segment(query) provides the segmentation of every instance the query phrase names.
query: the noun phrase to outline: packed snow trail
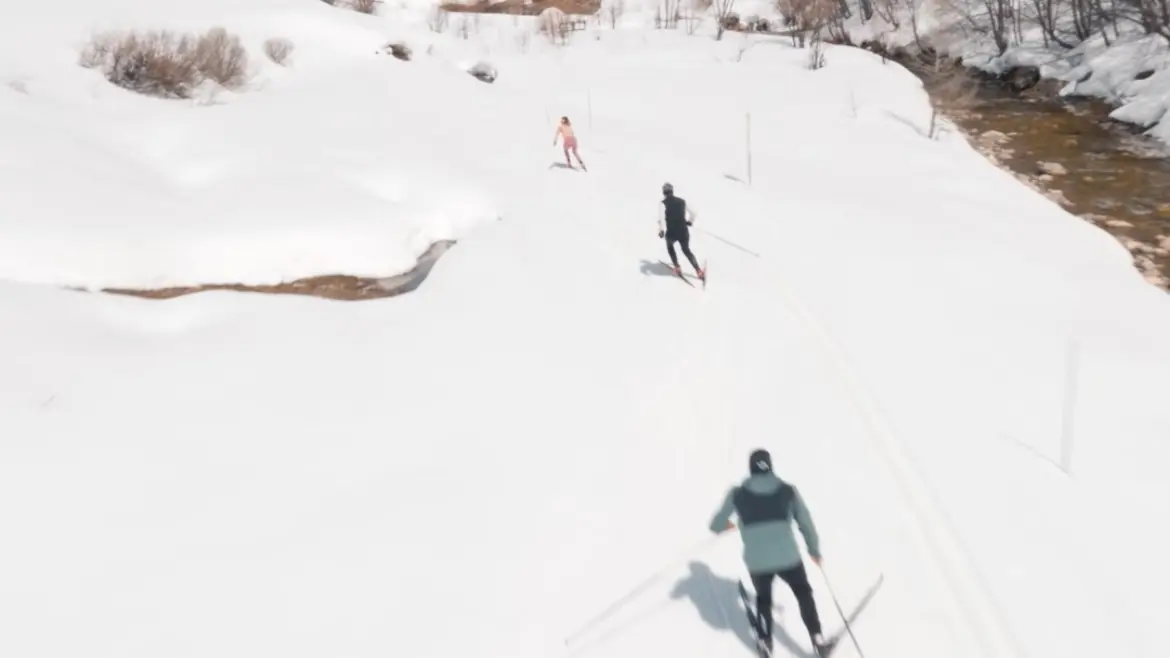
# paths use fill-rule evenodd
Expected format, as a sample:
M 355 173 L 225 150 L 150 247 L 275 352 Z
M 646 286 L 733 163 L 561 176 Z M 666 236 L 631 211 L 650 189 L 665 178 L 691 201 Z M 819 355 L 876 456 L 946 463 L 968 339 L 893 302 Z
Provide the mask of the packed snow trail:
M 1165 405 L 1150 404 L 1151 391 L 1167 390 L 1167 305 L 1147 295 L 1123 248 L 990 166 L 953 135 L 927 140 L 930 106 L 912 75 L 856 49 L 829 48 L 826 68 L 809 72 L 806 51 L 736 33 L 721 40 L 657 29 L 592 27 L 569 47 L 522 41 L 523 19 L 483 17 L 474 38 L 429 30 L 430 7 L 382 5 L 376 17 L 304 0 L 203 0 L 176 8 L 138 0 L 104 0 L 67 7 L 28 6 L 0 21 L 3 74 L 24 87 L 0 86 L 0 139 L 12 147 L 0 163 L 0 428 L 0 620 L 0 653 L 25 658 L 191 658 L 449 656 L 555 656 L 748 656 L 733 586 L 742 572 L 734 534 L 691 554 L 728 486 L 743 477 L 751 448 L 771 448 L 778 472 L 803 490 L 823 538 L 828 574 L 869 658 L 1006 658 L 1022 634 L 1020 658 L 1163 657 L 1138 627 L 1119 639 L 1109 615 L 1157 621 L 1170 585 L 1152 518 L 1166 516 Z M 199 29 L 224 24 L 257 52 L 274 35 L 298 44 L 289 67 L 260 60 L 254 84 L 206 106 L 144 98 L 114 87 L 72 57 L 95 26 Z M 1046 388 L 1057 375 L 1033 350 L 1072 329 L 1094 340 L 1078 446 L 1090 466 L 1076 473 L 1098 516 L 1142 539 L 1134 565 L 1101 561 L 1100 542 L 1066 523 L 1015 529 L 994 512 L 1016 502 L 1074 519 L 1080 502 L 1051 480 L 1021 478 L 1033 458 L 989 449 L 985 437 L 1005 428 L 1041 444 Z M 416 292 L 386 301 L 352 304 L 214 292 L 160 303 L 62 290 L 62 286 L 146 287 L 212 281 L 255 283 L 340 272 L 383 277 L 404 270 L 433 239 L 459 239 Z M 667 255 L 654 223 L 659 187 L 669 180 L 698 213 L 692 248 L 715 272 L 704 294 L 652 266 Z M 1069 586 L 1067 563 L 1012 544 L 1040 537 L 1083 569 L 1141 575 L 1141 587 L 1118 581 L 1101 597 L 1096 575 Z M 548 119 L 572 116 L 589 173 L 549 168 L 564 159 Z M 570 650 L 564 638 L 654 573 L 664 576 Z M 808 645 L 787 594 L 776 590 L 791 655 Z M 490 86 L 467 75 L 466 65 L 487 58 L 502 72 Z M 394 38 L 409 41 L 416 55 L 409 63 L 375 53 Z M 814 589 L 828 631 L 840 621 L 813 571 Z M 744 121 L 752 116 L 752 185 L 746 185 Z M 989 501 L 978 474 L 1000 486 Z M 845 641 L 834 658 L 856 658 Z

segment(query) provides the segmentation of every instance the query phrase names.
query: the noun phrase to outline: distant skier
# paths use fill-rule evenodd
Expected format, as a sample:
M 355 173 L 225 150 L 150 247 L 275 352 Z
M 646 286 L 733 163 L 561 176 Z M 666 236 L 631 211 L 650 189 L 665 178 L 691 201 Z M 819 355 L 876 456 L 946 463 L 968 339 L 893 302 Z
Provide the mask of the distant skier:
M 575 156 L 582 169 L 587 169 L 579 155 L 577 148 L 577 140 L 570 121 L 567 117 L 563 116 L 555 134 L 553 145 L 555 146 L 559 137 L 562 141 L 566 163 L 569 168 L 573 167 L 570 157 L 570 152 Z
M 711 521 L 710 530 L 716 534 L 736 527 L 730 520 L 733 511 L 738 517 L 743 548 L 743 557 L 757 595 L 757 613 L 762 642 L 770 654 L 773 646 L 772 581 L 776 576 L 786 583 L 798 601 L 801 617 L 818 655 L 825 656 L 829 647 L 824 638 L 813 595 L 792 528 L 793 520 L 802 534 L 812 560 L 819 565 L 821 558 L 818 535 L 809 511 L 796 487 L 783 481 L 773 473 L 771 457 L 767 450 L 759 449 L 751 454 L 749 460 L 749 477 L 729 491 L 723 504 Z
M 705 279 L 705 273 L 700 267 L 696 258 L 691 251 L 689 245 L 689 228 L 693 223 L 696 215 L 687 205 L 685 200 L 674 195 L 674 189 L 671 183 L 667 182 L 662 187 L 663 198 L 662 202 L 663 208 L 658 217 L 658 237 L 666 239 L 667 249 L 676 275 L 681 276 L 681 270 L 673 243 L 678 242 L 681 249 L 700 279 Z

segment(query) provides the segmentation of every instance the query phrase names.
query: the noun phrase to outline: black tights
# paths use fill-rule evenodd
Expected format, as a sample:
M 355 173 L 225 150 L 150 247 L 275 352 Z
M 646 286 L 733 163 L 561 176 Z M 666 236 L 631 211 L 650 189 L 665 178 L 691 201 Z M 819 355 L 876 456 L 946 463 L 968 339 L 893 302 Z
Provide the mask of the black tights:
M 757 613 L 759 617 L 761 633 L 766 640 L 771 640 L 773 627 L 772 602 L 772 580 L 776 576 L 787 584 L 797 599 L 802 620 L 811 637 L 821 633 L 821 627 L 811 587 L 803 564 L 794 568 L 777 572 L 755 574 L 751 574 L 751 579 L 757 595 Z
M 668 253 L 674 267 L 678 268 L 679 266 L 677 255 L 674 248 L 674 242 L 678 242 L 683 253 L 696 271 L 700 268 L 696 258 L 691 251 L 689 247 L 689 235 L 684 235 L 678 236 L 667 234 L 666 239 Z

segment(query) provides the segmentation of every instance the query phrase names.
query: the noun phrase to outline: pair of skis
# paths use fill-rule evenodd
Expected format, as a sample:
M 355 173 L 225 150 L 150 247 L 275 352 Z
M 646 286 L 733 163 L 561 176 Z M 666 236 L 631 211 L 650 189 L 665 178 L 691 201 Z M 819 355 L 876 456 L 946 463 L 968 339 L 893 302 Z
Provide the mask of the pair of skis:
M 704 261 L 702 266 L 703 276 L 700 280 L 701 281 L 703 290 L 705 290 L 708 276 L 708 270 L 707 261 Z M 685 283 L 693 287 L 694 286 L 689 277 L 699 278 L 694 275 L 690 275 L 684 274 L 680 272 L 677 276 Z M 673 271 L 675 267 L 660 260 L 659 263 Z
M 738 584 L 739 595 L 744 608 L 753 637 L 756 641 L 756 647 L 759 658 L 773 658 L 772 652 L 767 647 L 761 639 L 762 635 L 762 630 L 760 626 L 760 620 L 746 588 L 741 580 Z M 819 658 L 828 658 L 842 638 L 842 632 L 827 638 L 827 644 L 817 652 Z

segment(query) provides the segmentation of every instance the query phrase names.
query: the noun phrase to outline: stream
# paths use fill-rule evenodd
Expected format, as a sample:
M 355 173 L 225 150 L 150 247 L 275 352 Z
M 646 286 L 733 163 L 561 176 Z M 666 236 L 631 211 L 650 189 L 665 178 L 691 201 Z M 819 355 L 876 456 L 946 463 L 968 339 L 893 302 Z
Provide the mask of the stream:
M 941 111 L 969 135 L 979 149 L 1003 167 L 1025 179 L 1071 212 L 1109 232 L 1133 254 L 1135 266 L 1150 283 L 1170 292 L 1170 146 L 1139 134 L 1137 128 L 1107 118 L 1112 106 L 1097 99 L 1057 97 L 1058 84 L 1046 81 L 1021 92 L 993 78 L 952 65 L 942 67 L 942 75 L 918 58 L 899 53 L 892 57 L 920 77 Z M 967 91 L 955 95 L 955 75 L 967 77 Z

